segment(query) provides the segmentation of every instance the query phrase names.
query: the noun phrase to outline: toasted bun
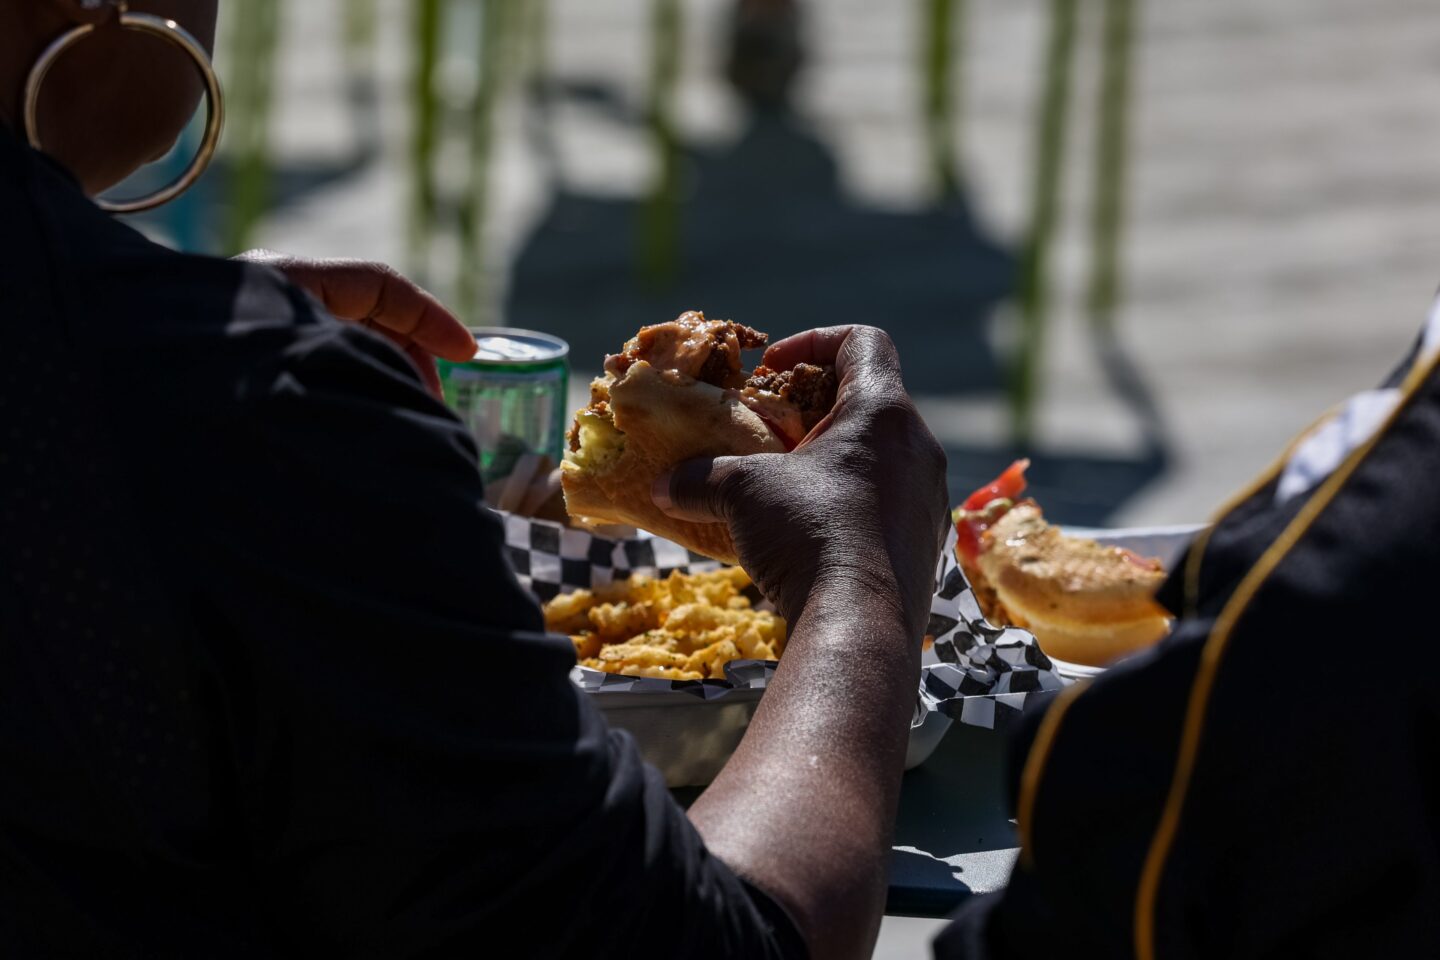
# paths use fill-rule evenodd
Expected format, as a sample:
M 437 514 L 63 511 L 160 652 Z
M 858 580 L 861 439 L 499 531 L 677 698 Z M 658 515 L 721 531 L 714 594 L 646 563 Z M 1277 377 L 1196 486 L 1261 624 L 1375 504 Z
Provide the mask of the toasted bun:
M 1017 607 L 1010 606 L 1011 612 L 1027 622 L 1027 629 L 1034 634 L 1041 650 L 1057 659 L 1087 666 L 1103 666 L 1124 656 L 1160 642 L 1169 631 L 1169 617 L 1160 617 L 1116 623 L 1066 623 L 1055 620 L 1038 620 L 1017 611 Z
M 1169 615 L 1154 599 L 1154 593 L 1164 578 L 1163 572 L 1136 564 L 1122 551 L 1086 539 L 1070 537 L 1045 522 L 1037 505 L 1027 500 L 1007 512 L 984 535 L 983 549 L 976 562 L 1013 624 L 1031 629 L 1045 652 L 1065 661 L 1098 666 L 1159 641 L 1169 630 Z
M 1004 590 L 996 590 L 1014 623 L 1031 631 L 1045 654 L 1064 661 L 1093 666 L 1103 666 L 1125 655 L 1154 645 L 1169 632 L 1170 619 L 1162 614 L 1131 620 L 1116 620 L 1089 622 L 1046 616 L 1046 611 L 1028 607 L 1013 594 Z
M 737 562 L 734 545 L 724 524 L 675 520 L 659 510 L 650 498 L 653 480 L 685 459 L 785 451 L 784 445 L 756 414 L 729 392 L 685 376 L 660 371 L 643 361 L 634 362 L 620 379 L 609 375 L 592 383 L 592 397 L 606 401 L 606 413 L 591 409 L 578 412 L 574 440 L 579 448 L 567 453 L 561 476 L 568 512 L 581 524 L 624 523 L 640 527 L 704 555 L 732 564 Z

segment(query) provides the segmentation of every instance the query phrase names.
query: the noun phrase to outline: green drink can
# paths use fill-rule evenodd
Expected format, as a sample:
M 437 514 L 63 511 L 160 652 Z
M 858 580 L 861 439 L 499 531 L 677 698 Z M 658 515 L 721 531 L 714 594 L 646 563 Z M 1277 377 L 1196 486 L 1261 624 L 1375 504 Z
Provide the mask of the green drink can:
M 528 453 L 545 454 L 557 466 L 562 458 L 566 420 L 569 346 L 563 339 L 519 328 L 470 328 L 479 346 L 473 360 L 461 363 L 437 359 L 444 400 L 470 429 L 479 446 L 482 477 L 487 483 L 511 473 L 520 457 Z

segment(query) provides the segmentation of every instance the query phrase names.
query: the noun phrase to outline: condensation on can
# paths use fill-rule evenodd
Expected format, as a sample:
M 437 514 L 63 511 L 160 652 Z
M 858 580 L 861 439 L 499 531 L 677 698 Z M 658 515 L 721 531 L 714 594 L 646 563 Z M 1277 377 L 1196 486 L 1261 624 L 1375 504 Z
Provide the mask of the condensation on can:
M 568 382 L 568 344 L 559 338 L 539 332 L 510 328 L 470 328 L 479 346 L 473 359 L 463 363 L 437 360 L 444 399 L 471 431 L 479 447 L 482 476 L 487 481 L 510 474 L 519 456 L 530 452 L 546 454 L 557 465 L 563 454 Z

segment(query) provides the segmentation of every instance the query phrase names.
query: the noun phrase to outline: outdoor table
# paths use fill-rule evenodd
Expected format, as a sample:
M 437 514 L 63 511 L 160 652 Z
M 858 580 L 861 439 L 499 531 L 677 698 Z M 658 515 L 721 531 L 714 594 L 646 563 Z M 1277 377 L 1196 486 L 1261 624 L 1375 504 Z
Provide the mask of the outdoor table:
M 1005 804 L 1005 735 L 955 722 L 925 763 L 904 774 L 891 861 L 886 914 L 938 918 L 950 913 L 966 896 L 1004 887 L 1017 854 L 1015 831 Z M 672 789 L 676 799 L 686 806 L 698 796 L 703 787 Z
M 886 914 L 937 918 L 950 914 L 967 896 L 1003 888 L 1018 854 L 1016 833 L 1008 811 L 1005 784 L 1006 735 L 982 728 L 955 722 L 924 764 L 904 774 L 892 853 Z

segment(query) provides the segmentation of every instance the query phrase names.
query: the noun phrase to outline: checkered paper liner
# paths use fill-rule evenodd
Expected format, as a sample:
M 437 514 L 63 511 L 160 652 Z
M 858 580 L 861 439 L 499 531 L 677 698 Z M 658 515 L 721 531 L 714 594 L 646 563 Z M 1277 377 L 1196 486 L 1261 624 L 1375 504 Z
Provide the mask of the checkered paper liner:
M 1002 730 L 1030 696 L 1058 691 L 1063 683 L 1031 634 L 1017 628 L 995 628 L 985 621 L 972 591 L 954 557 L 955 531 L 950 529 L 937 569 L 927 633 L 935 640 L 923 658 L 916 722 L 927 712 L 938 711 L 958 722 Z M 502 511 L 506 553 L 518 577 L 542 602 L 566 592 L 605 585 L 637 573 L 664 578 L 674 571 L 693 573 L 718 569 L 722 564 L 641 530 L 634 538 L 614 540 L 545 520 L 522 517 Z M 725 665 L 726 680 L 679 681 L 615 675 L 576 665 L 570 676 L 581 689 L 596 694 L 673 692 L 711 701 L 735 690 L 763 690 L 777 666 L 773 661 L 737 660 Z
M 503 511 L 497 511 L 504 522 L 506 553 L 518 577 L 543 603 L 562 593 L 602 586 L 637 573 L 664 577 L 676 570 L 689 573 L 719 569 L 721 563 L 641 530 L 635 538 L 621 540 L 609 539 L 551 521 L 523 517 Z
M 1030 632 L 1018 628 L 993 626 L 986 621 L 971 587 L 955 557 L 956 532 L 950 529 L 941 555 L 926 633 L 935 639 L 922 667 L 921 698 L 955 721 L 990 729 L 1005 729 L 1020 713 L 1029 697 L 1054 695 L 1065 684 Z

